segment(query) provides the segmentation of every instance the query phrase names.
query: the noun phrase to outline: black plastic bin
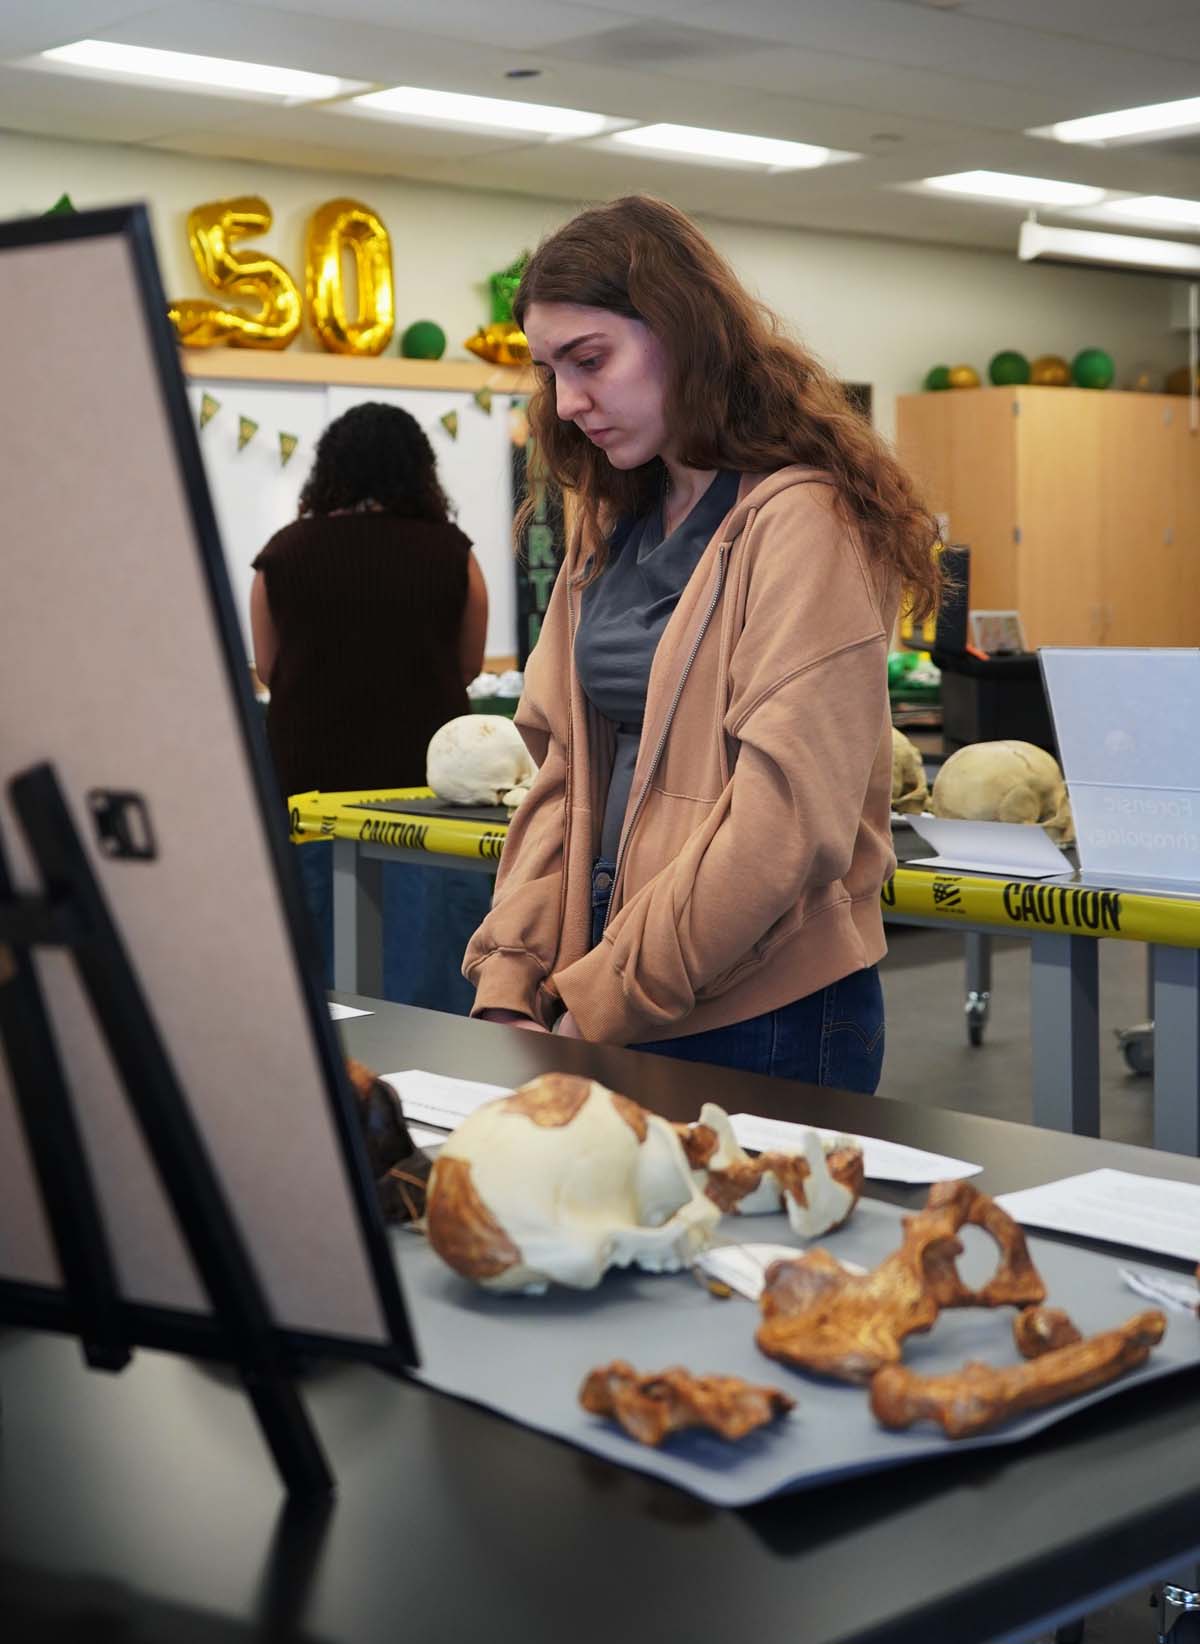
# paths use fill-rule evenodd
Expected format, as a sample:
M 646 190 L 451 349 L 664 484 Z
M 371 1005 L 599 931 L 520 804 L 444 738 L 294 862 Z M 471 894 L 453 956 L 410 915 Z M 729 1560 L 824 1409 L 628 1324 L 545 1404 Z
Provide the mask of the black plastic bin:
M 936 651 L 931 654 L 941 673 L 941 694 L 944 748 L 948 754 L 969 743 L 1005 739 L 1025 740 L 1058 756 L 1037 655 L 1033 652 L 983 659 L 968 654 Z

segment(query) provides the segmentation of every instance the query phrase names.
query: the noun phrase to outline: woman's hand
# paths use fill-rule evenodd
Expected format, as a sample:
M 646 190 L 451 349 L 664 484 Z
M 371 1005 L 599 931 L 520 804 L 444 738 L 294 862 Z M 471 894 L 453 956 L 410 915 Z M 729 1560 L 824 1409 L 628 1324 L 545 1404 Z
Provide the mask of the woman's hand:
M 550 1031 L 536 1021 L 517 1012 L 504 1009 L 494 1008 L 482 1011 L 475 1019 L 502 1025 L 508 1025 L 521 1029 L 546 1034 Z
M 579 1027 L 571 1012 L 567 1010 L 557 1021 L 553 1031 L 560 1037 L 582 1040 L 583 1036 Z

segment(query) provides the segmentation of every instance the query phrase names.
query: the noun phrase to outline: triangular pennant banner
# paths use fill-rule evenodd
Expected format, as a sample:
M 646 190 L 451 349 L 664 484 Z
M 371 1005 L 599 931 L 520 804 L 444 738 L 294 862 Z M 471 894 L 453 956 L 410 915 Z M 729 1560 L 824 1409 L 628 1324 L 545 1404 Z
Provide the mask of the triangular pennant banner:
M 473 398 L 475 404 L 487 415 L 491 415 L 493 400 L 492 389 L 484 387 L 474 393 Z
M 297 435 L 281 432 L 278 434 L 280 453 L 281 467 L 286 467 L 298 446 L 300 441 Z
M 239 452 L 247 446 L 257 433 L 259 426 L 257 422 L 243 415 L 238 418 L 238 448 Z
M 457 410 L 452 410 L 442 415 L 439 419 L 440 424 L 446 431 L 452 440 L 456 440 L 458 436 L 459 418 Z
M 221 402 L 205 391 L 201 398 L 198 422 L 201 430 L 210 422 L 220 409 Z

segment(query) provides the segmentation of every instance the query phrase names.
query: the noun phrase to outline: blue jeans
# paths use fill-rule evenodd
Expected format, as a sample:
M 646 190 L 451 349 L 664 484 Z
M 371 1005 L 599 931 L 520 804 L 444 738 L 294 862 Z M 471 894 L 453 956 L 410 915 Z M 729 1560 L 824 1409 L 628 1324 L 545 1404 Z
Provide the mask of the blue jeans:
M 708 1063 L 741 1071 L 762 1073 L 873 1095 L 880 1081 L 885 1041 L 883 997 L 876 966 L 854 972 L 810 995 L 777 1010 L 727 1026 L 669 1040 L 636 1044 L 630 1048 L 687 1061 Z M 600 941 L 611 894 L 614 864 L 601 859 L 592 866 L 592 946 Z
M 466 944 L 489 910 L 494 881 L 490 873 L 405 862 L 387 862 L 383 870 L 383 998 L 467 1016 L 474 1002 L 475 990 L 462 976 L 460 968 Z M 326 987 L 332 987 L 333 960 L 332 842 L 316 841 L 296 846 L 305 898 L 314 922 Z

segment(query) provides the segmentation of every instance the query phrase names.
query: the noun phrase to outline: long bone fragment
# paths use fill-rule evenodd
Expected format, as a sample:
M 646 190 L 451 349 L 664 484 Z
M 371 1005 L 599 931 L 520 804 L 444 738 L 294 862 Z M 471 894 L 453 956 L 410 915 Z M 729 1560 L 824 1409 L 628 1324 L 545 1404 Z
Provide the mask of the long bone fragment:
M 871 1381 L 870 1404 L 877 1421 L 889 1429 L 904 1429 L 925 1418 L 939 1424 L 949 1438 L 969 1437 L 988 1430 L 1021 1413 L 1065 1400 L 1106 1384 L 1144 1362 L 1167 1328 L 1164 1314 L 1153 1310 L 1135 1316 L 1121 1326 L 1044 1353 L 1020 1365 L 1000 1368 L 973 1362 L 950 1374 L 924 1377 L 899 1364 L 882 1368 Z

